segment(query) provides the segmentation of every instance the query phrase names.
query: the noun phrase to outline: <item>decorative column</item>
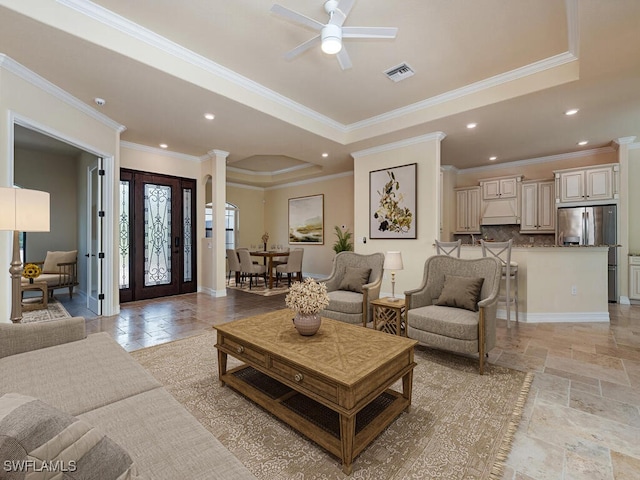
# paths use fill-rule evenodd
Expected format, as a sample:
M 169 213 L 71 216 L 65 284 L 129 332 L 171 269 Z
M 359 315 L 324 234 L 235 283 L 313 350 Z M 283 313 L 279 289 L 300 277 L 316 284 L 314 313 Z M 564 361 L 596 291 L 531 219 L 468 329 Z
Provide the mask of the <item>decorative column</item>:
M 620 181 L 619 189 L 618 212 L 618 244 L 621 245 L 618 249 L 618 261 L 617 259 L 618 271 L 617 279 L 618 287 L 618 299 L 621 304 L 630 304 L 629 295 L 629 281 L 628 264 L 629 242 L 629 225 L 630 219 L 629 194 L 631 186 L 629 183 L 629 145 L 635 141 L 635 136 L 617 138 L 614 142 L 618 144 L 618 159 L 620 167 L 619 177 Z
M 212 181 L 212 212 L 213 234 L 212 240 L 213 244 L 212 285 L 213 290 L 216 297 L 226 296 L 226 285 L 225 272 L 226 268 L 225 235 L 225 216 L 226 194 L 226 162 L 229 152 L 218 150 L 213 150 L 208 153 L 212 158 L 212 167 L 211 171 Z

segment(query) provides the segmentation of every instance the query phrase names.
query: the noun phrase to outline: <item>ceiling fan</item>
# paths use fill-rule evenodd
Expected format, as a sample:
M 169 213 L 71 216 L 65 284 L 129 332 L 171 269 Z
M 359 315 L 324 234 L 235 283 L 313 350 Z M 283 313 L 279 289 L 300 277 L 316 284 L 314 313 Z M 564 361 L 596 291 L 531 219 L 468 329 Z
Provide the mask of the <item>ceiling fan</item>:
M 356 0 L 327 0 L 324 4 L 324 10 L 329 16 L 329 22 L 325 24 L 275 3 L 271 9 L 273 13 L 320 32 L 319 34 L 285 54 L 285 59 L 290 60 L 316 45 L 320 43 L 322 51 L 328 54 L 335 54 L 342 70 L 350 69 L 352 65 L 349 55 L 342 44 L 342 38 L 365 38 L 372 39 L 389 38 L 396 38 L 398 28 L 392 27 L 351 27 L 343 25 Z

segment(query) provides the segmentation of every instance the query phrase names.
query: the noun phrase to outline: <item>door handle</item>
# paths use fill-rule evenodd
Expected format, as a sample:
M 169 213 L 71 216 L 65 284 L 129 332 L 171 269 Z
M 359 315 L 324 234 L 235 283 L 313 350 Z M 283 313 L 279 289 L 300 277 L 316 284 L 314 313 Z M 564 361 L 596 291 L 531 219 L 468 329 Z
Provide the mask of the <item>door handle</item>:
M 180 237 L 176 236 L 174 242 L 174 244 L 176 248 L 180 246 Z

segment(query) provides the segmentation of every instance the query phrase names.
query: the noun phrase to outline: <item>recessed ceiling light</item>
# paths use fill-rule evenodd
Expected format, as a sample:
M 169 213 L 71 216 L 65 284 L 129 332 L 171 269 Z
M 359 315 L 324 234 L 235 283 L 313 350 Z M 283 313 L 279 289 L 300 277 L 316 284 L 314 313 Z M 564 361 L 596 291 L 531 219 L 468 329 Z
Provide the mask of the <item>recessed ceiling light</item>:
M 578 113 L 579 109 L 575 108 L 574 109 L 570 109 L 565 112 L 565 115 L 569 116 L 574 115 L 577 113 Z
M 577 145 L 582 146 L 589 144 L 587 140 L 582 140 L 577 143 Z
M 322 153 L 322 157 L 324 158 L 326 158 L 330 155 L 327 153 Z
M 204 117 L 208 120 L 213 120 L 215 117 L 215 115 L 211 113 L 207 113 L 203 115 L 205 116 Z
M 496 156 L 492 156 L 490 157 L 489 158 L 490 161 L 494 161 L 498 158 Z
M 477 125 L 477 123 L 470 123 L 465 126 L 469 129 L 472 129 L 476 127 Z
M 168 145 L 163 143 L 159 145 L 161 149 L 162 148 L 164 149 L 168 148 Z

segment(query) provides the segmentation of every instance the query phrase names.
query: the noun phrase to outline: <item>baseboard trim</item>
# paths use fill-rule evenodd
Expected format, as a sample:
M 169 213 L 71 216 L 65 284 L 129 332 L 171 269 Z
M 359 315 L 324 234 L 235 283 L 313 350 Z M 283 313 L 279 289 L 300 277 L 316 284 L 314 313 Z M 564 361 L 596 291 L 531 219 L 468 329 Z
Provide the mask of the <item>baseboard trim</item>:
M 223 297 L 227 296 L 226 288 L 219 290 L 215 290 L 208 287 L 200 287 L 199 286 L 198 291 L 199 292 L 209 295 L 213 297 Z
M 519 321 L 526 323 L 583 323 L 610 322 L 610 317 L 608 312 L 569 312 L 529 313 L 519 312 Z M 506 310 L 497 310 L 497 318 L 506 319 Z M 511 322 L 515 322 L 515 312 L 511 311 Z

